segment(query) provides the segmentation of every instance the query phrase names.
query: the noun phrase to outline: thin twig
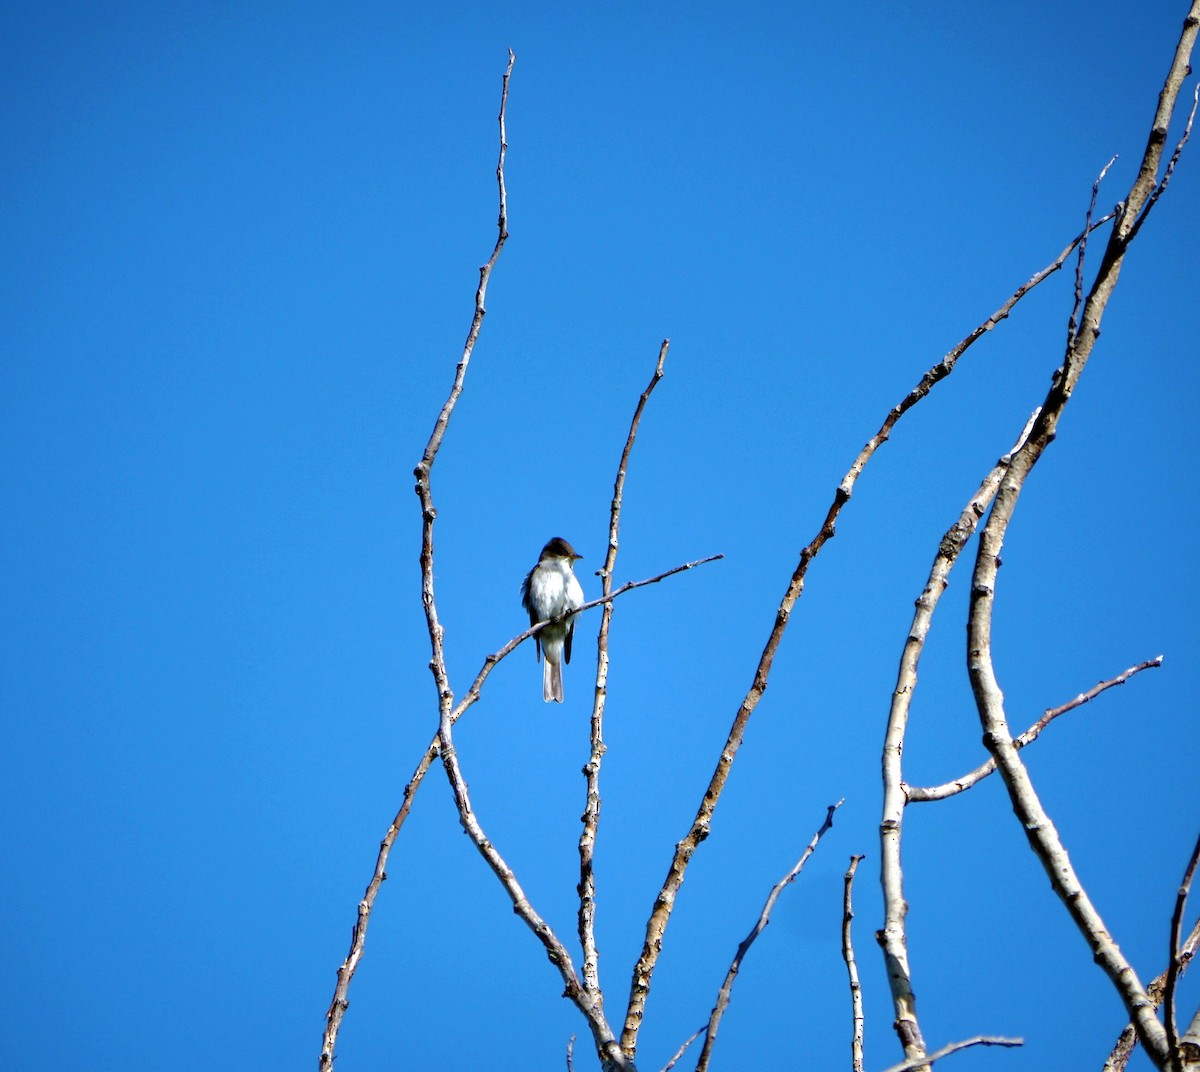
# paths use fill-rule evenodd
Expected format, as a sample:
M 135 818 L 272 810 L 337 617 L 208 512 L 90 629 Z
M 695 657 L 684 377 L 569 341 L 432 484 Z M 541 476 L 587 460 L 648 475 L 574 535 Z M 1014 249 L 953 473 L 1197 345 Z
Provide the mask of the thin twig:
M 852 890 L 855 873 L 863 855 L 852 855 L 844 879 L 842 939 L 842 952 L 848 975 L 852 1007 L 852 1072 L 863 1072 L 864 1064 L 863 1042 L 864 1036 L 864 1020 L 862 991 L 852 942 L 852 921 L 854 917 L 852 902 Z
M 1092 220 L 1098 196 L 1099 189 L 1105 176 L 1117 159 L 1117 155 L 1113 155 L 1093 183 L 1091 198 L 1086 215 L 1083 236 L 1079 242 L 1076 262 L 1074 306 L 1069 317 L 1067 343 L 1068 348 L 1072 345 L 1077 331 L 1077 317 L 1083 301 L 1083 272 L 1086 255 L 1087 239 L 1092 226 Z
M 1160 667 L 1164 657 L 1160 655 L 1129 668 L 1114 677 L 1101 682 L 1060 706 L 1046 710 L 1042 716 L 1022 734 L 1014 739 L 1015 746 L 1020 749 L 1035 741 L 1043 730 L 1055 719 L 1086 704 L 1108 689 L 1125 684 L 1132 677 L 1144 670 Z M 934 787 L 905 787 L 909 804 L 946 799 L 972 787 L 995 770 L 995 759 L 989 758 L 986 762 L 961 777 Z
M 420 462 L 415 471 L 423 518 L 421 558 L 422 592 L 433 651 L 432 665 L 441 704 L 448 705 L 450 699 L 442 646 L 442 628 L 437 619 L 433 588 L 433 550 L 432 527 L 436 514 L 429 485 L 429 476 L 462 386 L 484 315 L 487 284 L 508 235 L 504 165 L 507 148 L 505 122 L 509 82 L 515 60 L 511 49 L 503 78 L 498 122 L 500 147 L 496 172 L 498 189 L 498 236 L 489 259 L 481 269 L 472 321 L 450 393 L 440 412 Z M 411 805 L 411 799 L 433 759 L 422 761 L 405 791 L 403 803 L 382 841 L 373 874 L 358 908 L 349 953 L 338 970 L 334 995 L 327 1015 L 319 1066 L 320 1072 L 332 1072 L 337 1035 L 348 1005 L 348 989 L 365 949 L 365 940 L 371 911 L 384 878 L 388 854 Z
M 1134 1024 L 1128 1024 L 1121 1033 L 1103 1067 L 1102 1072 L 1123 1072 L 1137 1040 L 1137 1033 Z M 1200 947 L 1200 920 L 1197 920 L 1187 938 L 1182 944 L 1179 955 L 1181 976 L 1184 972 Z M 1168 970 L 1164 970 L 1147 987 L 1147 993 L 1157 1009 L 1163 1000 Z
M 862 472 L 878 448 L 886 442 L 898 420 L 929 393 L 935 385 L 950 374 L 965 351 L 1008 316 L 1019 301 L 1062 266 L 1083 235 L 1079 235 L 1052 262 L 1022 285 L 993 313 L 924 374 L 915 387 L 887 415 L 878 431 L 864 446 L 838 486 L 821 527 L 802 553 L 781 601 L 749 689 L 741 703 L 687 834 L 678 842 L 665 879 L 648 917 L 642 950 L 633 969 L 629 1000 L 621 1042 L 625 1054 L 634 1055 L 653 975 L 662 947 L 665 932 L 689 863 L 700 843 L 709 835 L 714 814 L 749 721 L 767 687 L 771 667 L 794 606 L 803 592 L 809 565 L 835 533 L 835 525 Z
M 705 1031 L 707 1024 L 700 1027 L 690 1036 L 683 1043 L 672 1057 L 663 1068 L 660 1072 L 669 1072 L 677 1063 L 682 1057 L 686 1051 L 701 1033 Z
M 797 878 L 823 836 L 832 827 L 834 814 L 845 801 L 841 800 L 828 807 L 824 822 L 811 839 L 798 861 L 772 888 L 756 922 L 746 937 L 739 945 L 720 990 L 706 1028 L 704 1043 L 696 1067 L 696 1072 L 707 1072 L 720 1022 L 730 1002 L 732 988 L 739 972 L 742 961 L 752 945 L 770 922 L 770 915 L 783 889 Z
M 1164 990 L 1164 1020 L 1174 1072 L 1182 1072 L 1183 1068 L 1176 1023 L 1176 990 L 1181 968 L 1181 945 L 1183 921 L 1187 901 L 1200 858 L 1200 837 L 1198 837 L 1177 893 L 1170 929 L 1170 953 Z
M 1200 0 L 1194 0 L 1165 81 L 1139 173 L 1114 227 L 1082 314 L 1080 326 L 1051 385 L 1032 433 L 1013 459 L 995 497 L 990 516 L 980 538 L 973 579 L 968 624 L 968 670 L 987 749 L 995 759 L 1016 816 L 1055 891 L 1123 1001 L 1149 1057 L 1160 1070 L 1169 1067 L 1170 1056 L 1166 1031 L 1137 975 L 1117 945 L 1083 887 L 1051 819 L 1044 808 L 1012 738 L 992 657 L 991 636 L 996 581 L 1004 539 L 1025 481 L 1056 433 L 1058 422 L 1078 382 L 1100 332 L 1101 320 L 1117 283 L 1134 225 L 1156 186 L 1166 133 L 1180 88 L 1190 69 L 1190 56 L 1200 22 Z
M 609 633 L 614 604 L 610 601 L 604 603 L 597 639 L 597 670 L 590 730 L 591 752 L 583 771 L 586 781 L 586 800 L 579 843 L 580 866 L 578 928 L 583 955 L 582 980 L 585 989 L 594 994 L 600 994 L 598 962 L 599 956 L 595 935 L 595 884 L 594 857 L 601 803 L 599 781 L 601 764 L 606 748 L 603 739 L 603 719 L 606 705 L 609 658 Z M 669 347 L 669 340 L 663 340 L 651 380 L 639 398 L 620 459 L 611 503 L 608 548 L 604 564 L 599 572 L 604 596 L 610 596 L 619 542 L 619 529 L 624 487 L 630 456 L 644 410 L 651 394 L 663 375 L 664 364 Z
M 960 1050 L 979 1045 L 988 1046 L 1017 1047 L 1024 1044 L 1024 1039 L 993 1036 L 977 1036 L 970 1039 L 950 1044 L 927 1056 L 906 1061 L 888 1068 L 883 1072 L 910 1072 L 933 1063 Z
M 469 707 L 479 700 L 483 684 L 497 665 L 521 644 L 538 633 L 548 625 L 561 623 L 568 616 L 564 615 L 536 623 L 514 637 L 496 652 L 488 655 L 469 689 L 451 713 L 451 724 L 455 723 Z M 631 591 L 657 583 L 677 574 L 694 569 L 705 564 L 723 559 L 723 552 L 684 563 L 643 580 L 627 582 L 614 591 L 582 604 L 577 611 L 571 612 L 571 616 L 577 616 L 599 606 L 611 604 L 614 600 Z
M 566 1062 L 567 1072 L 574 1072 L 573 1059 L 573 1049 L 576 1037 L 573 1033 L 568 1042 L 566 1052 Z

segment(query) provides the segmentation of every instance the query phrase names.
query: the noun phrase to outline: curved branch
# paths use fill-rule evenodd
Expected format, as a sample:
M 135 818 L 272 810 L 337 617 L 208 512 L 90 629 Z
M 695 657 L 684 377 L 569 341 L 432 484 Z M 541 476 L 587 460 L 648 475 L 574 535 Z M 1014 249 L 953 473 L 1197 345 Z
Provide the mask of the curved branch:
M 888 1068 L 884 1072 L 913 1072 L 961 1050 L 978 1045 L 991 1046 L 1016 1047 L 1024 1045 L 1024 1039 L 987 1036 L 977 1036 L 970 1039 L 950 1044 L 927 1056 L 903 1062 Z
M 1167 1033 L 1135 971 L 1112 938 L 1078 878 L 1056 829 L 1041 803 L 1011 735 L 991 654 L 991 631 L 996 581 L 1004 539 L 1024 482 L 1056 434 L 1057 425 L 1098 338 L 1102 318 L 1117 282 L 1135 225 L 1157 184 L 1157 175 L 1173 108 L 1186 73 L 1200 20 L 1200 0 L 1193 0 L 1159 103 L 1139 174 L 1111 233 L 1105 253 L 1083 311 L 1080 325 L 1058 370 L 1029 439 L 1015 455 L 999 489 L 980 541 L 973 578 L 968 626 L 968 669 L 987 748 L 995 759 L 1016 814 L 1054 889 L 1124 1002 L 1148 1055 L 1161 1070 L 1170 1067 Z

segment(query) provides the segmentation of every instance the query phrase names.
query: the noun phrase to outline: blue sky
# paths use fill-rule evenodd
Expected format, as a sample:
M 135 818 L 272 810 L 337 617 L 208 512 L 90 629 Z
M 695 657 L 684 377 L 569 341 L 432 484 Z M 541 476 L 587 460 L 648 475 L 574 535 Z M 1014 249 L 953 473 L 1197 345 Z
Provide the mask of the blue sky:
M 860 446 L 928 367 L 1061 249 L 1081 225 L 1094 175 L 1118 152 L 1099 204 L 1125 196 L 1186 5 L 932 3 L 879 13 L 847 5 L 523 5 L 43 4 L 9 13 L 0 43 L 2 452 L 4 859 L 3 999 L 19 1012 L 0 1039 L 4 1066 L 32 1070 L 231 1067 L 314 1068 L 334 979 L 379 842 L 437 719 L 416 567 L 420 522 L 411 474 L 452 378 L 495 227 L 496 106 L 507 47 L 517 52 L 508 113 L 509 242 L 493 277 L 483 333 L 436 472 L 438 596 L 455 690 L 524 623 L 516 589 L 546 538 L 563 534 L 580 550 L 585 591 L 597 594 L 613 477 L 631 412 L 665 336 L 672 349 L 635 449 L 626 494 L 619 581 L 720 551 L 724 561 L 623 598 L 614 619 L 598 866 L 601 969 L 611 1008 L 624 1002 L 647 911 L 700 798 L 797 558 Z M 937 541 L 1040 399 L 1061 353 L 1073 282 L 1065 271 L 1036 292 L 902 423 L 868 469 L 809 580 L 716 818 L 684 885 L 646 1015 L 640 1067 L 657 1069 L 706 1017 L 736 945 L 835 799 L 847 798 L 834 827 L 746 960 L 716 1048 L 717 1067 L 848 1067 L 849 1001 L 838 946 L 842 871 L 860 853 L 856 939 L 866 995 L 868 1068 L 899 1061 L 878 947 L 879 753 L 897 659 Z M 1197 831 L 1195 321 L 1200 165 L 1193 145 L 1132 251 L 1083 382 L 1018 505 L 997 593 L 996 666 L 1014 725 L 1159 652 L 1166 664 L 1056 724 L 1025 756 L 1097 907 L 1145 981 L 1163 969 L 1173 894 Z M 338 1069 L 481 1068 L 502 1051 L 530 1068 L 562 1067 L 567 1038 L 578 1032 L 577 1067 L 590 1067 L 585 1030 L 549 964 L 458 827 L 444 776 L 434 770 L 394 851 L 339 1044 Z M 905 847 L 914 984 L 931 1046 L 985 1032 L 1025 1036 L 1025 1050 L 959 1054 L 958 1069 L 1099 1068 L 1124 1015 L 1028 852 L 998 782 L 953 800 L 909 813 Z M 456 736 L 479 816 L 543 915 L 571 942 L 596 616 L 581 622 L 563 707 L 542 704 L 533 653 L 522 649 L 498 669 Z M 980 762 L 979 728 L 964 671 L 965 563 L 935 619 L 904 757 L 910 781 L 941 782 Z

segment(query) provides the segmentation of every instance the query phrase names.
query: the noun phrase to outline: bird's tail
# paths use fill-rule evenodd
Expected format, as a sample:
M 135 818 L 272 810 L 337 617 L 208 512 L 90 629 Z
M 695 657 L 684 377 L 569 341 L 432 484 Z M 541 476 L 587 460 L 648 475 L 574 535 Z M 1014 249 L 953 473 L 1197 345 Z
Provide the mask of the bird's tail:
M 561 660 L 553 661 L 548 657 L 543 660 L 543 697 L 545 702 L 563 702 L 564 697 Z

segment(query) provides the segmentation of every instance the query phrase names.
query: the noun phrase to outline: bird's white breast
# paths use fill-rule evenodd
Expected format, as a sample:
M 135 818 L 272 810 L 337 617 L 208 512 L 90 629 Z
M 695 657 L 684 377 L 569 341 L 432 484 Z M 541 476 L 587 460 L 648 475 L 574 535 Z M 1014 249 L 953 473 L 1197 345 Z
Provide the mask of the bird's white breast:
M 577 580 L 563 563 L 542 563 L 532 574 L 530 586 L 531 599 L 540 619 L 555 617 L 570 609 L 580 606 L 584 602 L 581 588 Z

